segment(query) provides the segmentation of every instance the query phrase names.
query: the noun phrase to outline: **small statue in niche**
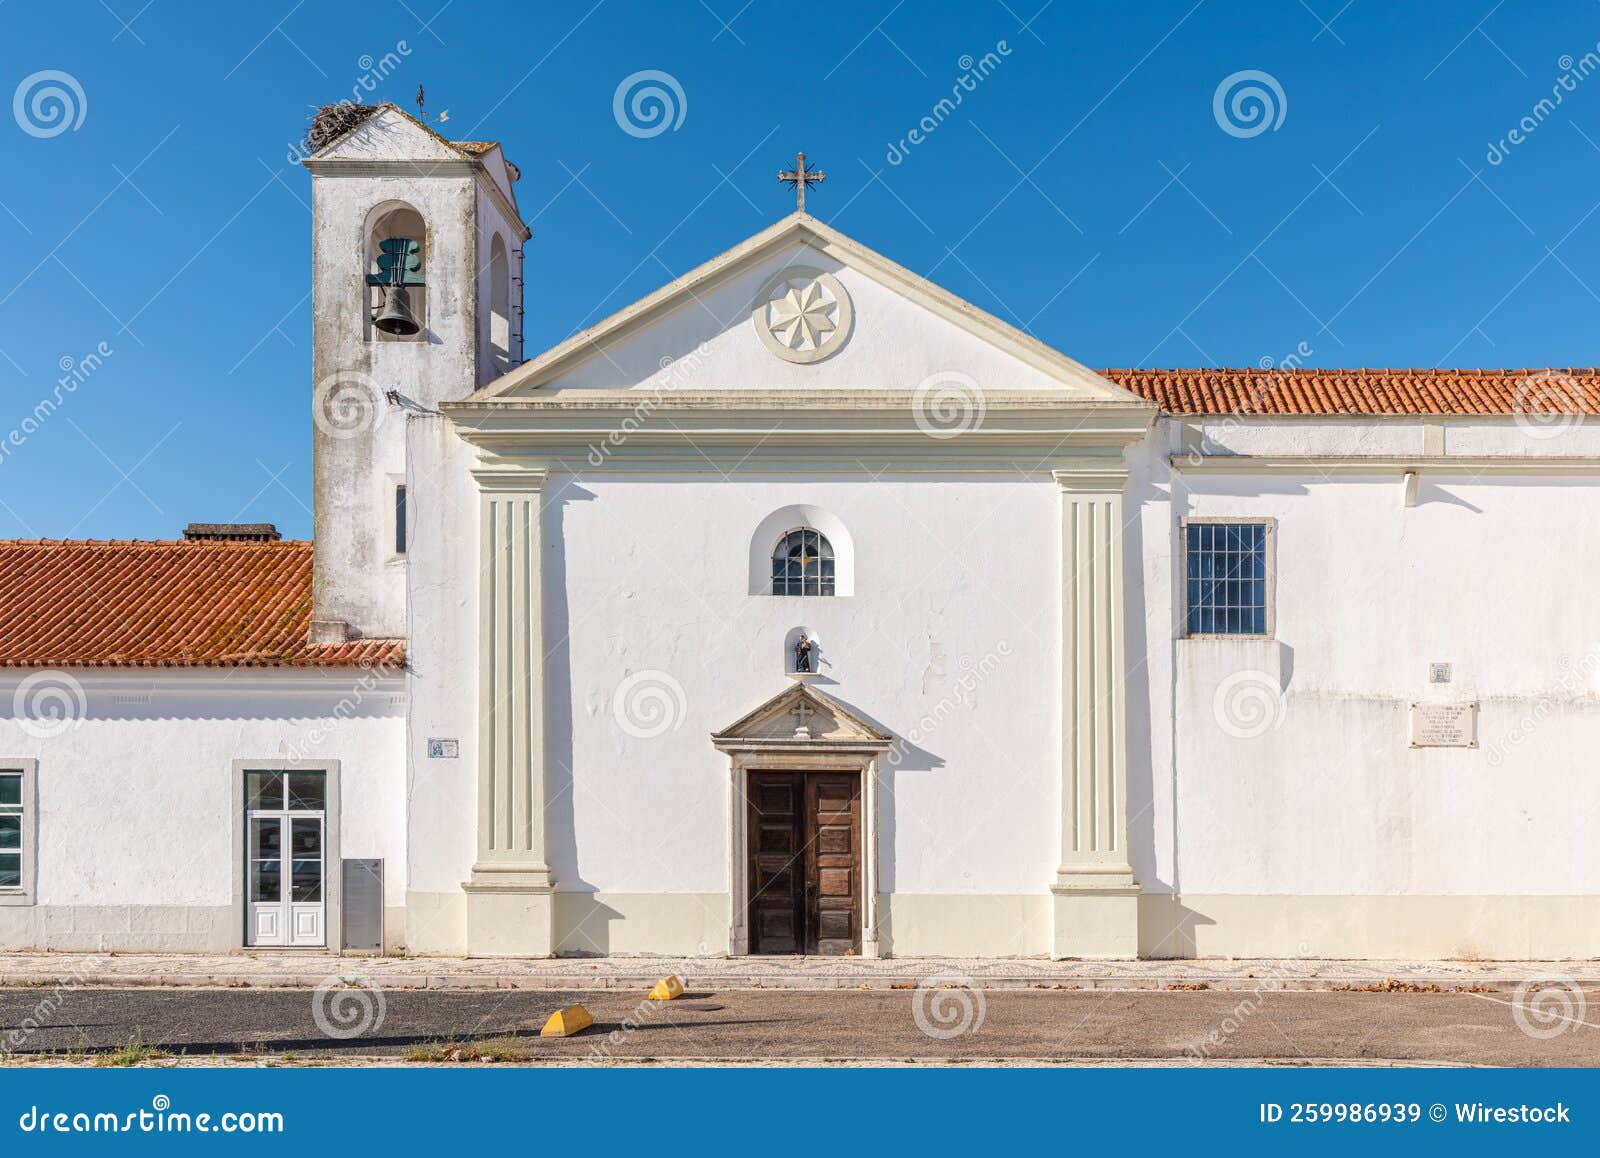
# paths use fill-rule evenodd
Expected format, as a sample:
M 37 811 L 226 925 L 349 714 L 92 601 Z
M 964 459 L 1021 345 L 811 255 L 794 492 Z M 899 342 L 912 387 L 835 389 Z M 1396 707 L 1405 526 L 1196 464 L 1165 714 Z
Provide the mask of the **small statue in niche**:
M 812 656 L 813 646 L 808 637 L 802 634 L 795 643 L 795 673 L 812 673 Z

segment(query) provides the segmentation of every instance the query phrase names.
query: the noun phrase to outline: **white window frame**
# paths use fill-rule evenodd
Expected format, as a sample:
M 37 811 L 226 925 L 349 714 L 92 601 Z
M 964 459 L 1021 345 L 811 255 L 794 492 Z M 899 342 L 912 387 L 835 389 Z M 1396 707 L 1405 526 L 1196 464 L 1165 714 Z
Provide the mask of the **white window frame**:
M 1216 516 L 1194 515 L 1180 518 L 1179 522 L 1177 559 L 1179 567 L 1173 579 L 1178 589 L 1178 633 L 1180 638 L 1195 640 L 1275 640 L 1276 620 L 1276 543 L 1277 519 L 1269 516 Z M 1265 525 L 1264 550 L 1265 555 L 1264 594 L 1265 604 L 1264 631 L 1260 633 L 1190 632 L 1188 627 L 1190 610 L 1188 587 L 1188 528 L 1191 524 L 1214 525 Z
M 276 946 L 251 946 L 247 936 L 248 909 L 247 894 L 247 816 L 245 808 L 245 776 L 247 772 L 322 772 L 325 777 L 323 848 L 324 866 L 324 945 L 314 951 L 338 952 L 342 949 L 342 878 L 340 761 L 336 759 L 264 760 L 235 759 L 230 766 L 231 846 L 233 865 L 231 873 L 234 928 L 240 946 L 255 951 L 292 953 L 313 951 L 310 947 Z
M 37 800 L 37 759 L 0 759 L 0 773 L 20 773 L 22 778 L 21 806 L 5 806 L 4 811 L 21 815 L 21 862 L 20 885 L 15 887 L 0 887 L 0 907 L 31 906 L 36 903 L 38 815 Z

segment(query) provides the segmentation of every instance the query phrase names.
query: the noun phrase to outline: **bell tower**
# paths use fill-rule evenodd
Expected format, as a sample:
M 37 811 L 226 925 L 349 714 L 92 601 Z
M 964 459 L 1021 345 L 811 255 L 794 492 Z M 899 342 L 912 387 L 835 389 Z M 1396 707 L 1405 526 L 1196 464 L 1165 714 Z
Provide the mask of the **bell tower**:
M 406 426 L 414 417 L 431 415 L 439 403 L 461 398 L 521 362 L 521 259 L 528 232 L 518 213 L 513 186 L 519 174 L 495 142 L 451 142 L 393 104 L 367 106 L 340 104 L 319 110 L 308 135 L 305 165 L 312 178 L 313 437 L 315 490 L 314 642 L 335 643 L 354 638 L 407 636 L 406 568 L 412 518 L 425 465 L 408 460 Z

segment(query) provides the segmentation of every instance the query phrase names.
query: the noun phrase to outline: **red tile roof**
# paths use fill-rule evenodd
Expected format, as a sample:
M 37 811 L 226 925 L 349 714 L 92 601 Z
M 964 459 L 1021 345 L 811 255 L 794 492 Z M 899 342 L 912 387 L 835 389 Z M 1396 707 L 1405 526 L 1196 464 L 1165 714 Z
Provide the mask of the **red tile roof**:
M 1594 369 L 1218 369 L 1109 369 L 1102 372 L 1106 378 L 1157 404 L 1163 412 L 1176 415 L 1249 414 L 1293 416 L 1320 415 L 1508 415 L 1518 413 L 1600 413 L 1600 370 Z
M 308 542 L 240 542 L 0 540 L 0 667 L 159 666 L 397 666 L 404 662 L 404 641 L 379 638 L 316 646 L 307 643 L 312 604 L 312 544 Z

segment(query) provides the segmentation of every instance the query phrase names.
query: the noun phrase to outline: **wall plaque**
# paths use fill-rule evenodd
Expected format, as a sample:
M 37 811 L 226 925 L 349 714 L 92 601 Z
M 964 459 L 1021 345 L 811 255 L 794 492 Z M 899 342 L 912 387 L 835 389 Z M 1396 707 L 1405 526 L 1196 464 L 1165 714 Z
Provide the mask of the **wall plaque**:
M 459 741 L 455 739 L 447 739 L 429 738 L 428 743 L 428 755 L 430 759 L 459 759 Z
M 1430 703 L 1412 703 L 1410 709 L 1411 748 L 1436 747 L 1477 747 L 1476 724 L 1478 706 L 1476 702 L 1460 704 Z

